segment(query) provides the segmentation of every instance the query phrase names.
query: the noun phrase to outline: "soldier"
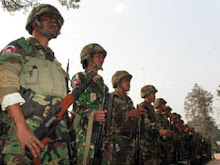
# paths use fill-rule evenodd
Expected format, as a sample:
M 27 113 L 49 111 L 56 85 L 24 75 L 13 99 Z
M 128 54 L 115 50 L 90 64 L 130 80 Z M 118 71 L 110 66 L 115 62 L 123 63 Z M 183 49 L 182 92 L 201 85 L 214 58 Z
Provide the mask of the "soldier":
M 76 124 L 76 138 L 77 160 L 77 164 L 92 164 L 93 162 L 95 144 L 97 136 L 97 131 L 99 123 L 105 122 L 106 110 L 100 109 L 103 101 L 105 92 L 106 94 L 104 81 L 100 75 L 98 75 L 98 71 L 101 70 L 107 53 L 104 48 L 100 44 L 92 43 L 85 46 L 82 50 L 80 55 L 81 59 L 81 63 L 85 71 L 77 73 L 73 76 L 71 84 L 73 89 L 78 88 L 76 87 L 83 85 L 87 81 L 89 81 L 89 77 L 92 77 L 92 80 L 76 101 L 74 105 L 74 109 L 79 119 L 76 120 L 80 121 Z M 102 161 L 107 161 L 106 159 Z
M 112 77 L 112 84 L 114 89 L 115 87 L 115 91 L 113 92 L 114 96 L 113 103 L 113 115 L 112 119 L 113 145 L 114 146 L 113 153 L 113 157 L 112 164 L 115 165 L 127 165 L 134 164 L 135 150 L 134 151 L 135 146 L 134 137 L 135 122 L 135 118 L 137 118 L 141 116 L 141 114 L 144 114 L 144 111 L 140 109 L 135 109 L 133 103 L 131 99 L 127 94 L 127 93 L 130 89 L 130 80 L 132 79 L 132 75 L 130 74 L 126 71 L 120 70 L 122 71 L 117 71 Z
M 53 51 L 47 46 L 50 40 L 57 37 L 60 33 L 64 20 L 59 11 L 53 6 L 46 4 L 42 4 L 32 9 L 27 20 L 26 30 L 33 36 L 27 39 L 21 38 L 12 42 L 1 51 L 0 56 L 0 101 L 2 110 L 7 112 L 14 121 L 8 133 L 9 134 L 8 139 L 5 143 L 3 151 L 4 156 L 4 163 L 11 164 L 31 164 L 31 160 L 24 155 L 26 151 L 25 147 L 29 148 L 33 157 L 40 156 L 41 162 L 43 164 L 48 164 L 52 162 L 56 164 L 65 164 L 69 163 L 67 144 L 62 138 L 57 141 L 61 134 L 68 136 L 68 131 L 66 122 L 63 120 L 59 123 L 52 137 L 50 137 L 53 142 L 48 144 L 48 146 L 41 152 L 43 146 L 42 142 L 38 140 L 33 132 L 47 116 L 50 112 L 52 106 L 62 100 L 67 95 L 67 91 L 65 79 L 67 75 L 55 57 Z
M 143 136 L 141 140 L 141 153 L 142 161 L 144 165 L 158 165 L 160 164 L 159 153 L 160 155 L 160 150 L 159 143 L 160 139 L 159 132 L 158 132 L 160 128 L 158 124 L 158 117 L 153 108 L 152 104 L 155 100 L 155 95 L 157 91 L 157 89 L 152 85 L 145 85 L 145 86 L 141 88 L 141 97 L 145 100 L 137 106 L 145 111 L 144 124 L 144 131 Z
M 161 156 L 162 160 L 162 164 L 164 164 L 165 165 L 170 163 L 169 157 L 171 149 L 170 144 L 170 142 L 173 135 L 174 137 L 174 132 L 169 129 L 169 125 L 167 123 L 167 119 L 165 119 L 166 109 L 166 104 L 167 102 L 162 98 L 157 98 L 154 103 L 154 107 L 158 116 L 160 128 L 159 132 L 161 136 L 161 142 L 160 144 L 162 153 Z

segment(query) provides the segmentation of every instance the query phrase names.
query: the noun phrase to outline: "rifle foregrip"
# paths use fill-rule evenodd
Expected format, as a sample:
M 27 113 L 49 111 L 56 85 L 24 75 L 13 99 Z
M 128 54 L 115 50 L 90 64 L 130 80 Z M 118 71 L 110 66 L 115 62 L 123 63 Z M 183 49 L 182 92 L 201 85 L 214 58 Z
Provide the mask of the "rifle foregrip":
M 31 155 L 32 159 L 32 163 L 35 165 L 40 165 L 41 163 L 40 157 L 38 157 L 40 156 L 34 157 Z M 45 138 L 41 141 L 43 144 L 43 148 L 41 148 L 41 150 L 45 148 L 45 147 L 49 142 L 49 138 Z M 29 152 L 28 150 L 29 154 L 30 154 L 31 154 L 30 151 L 28 148 Z M 30 159 L 30 155 L 28 156 Z

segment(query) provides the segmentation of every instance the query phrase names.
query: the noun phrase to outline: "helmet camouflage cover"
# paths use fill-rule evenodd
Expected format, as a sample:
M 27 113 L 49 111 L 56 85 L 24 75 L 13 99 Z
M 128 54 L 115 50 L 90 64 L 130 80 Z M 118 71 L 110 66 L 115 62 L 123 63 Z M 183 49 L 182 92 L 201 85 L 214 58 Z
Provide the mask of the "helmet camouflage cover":
M 143 98 L 147 95 L 148 95 L 152 92 L 156 93 L 158 90 L 152 85 L 145 85 L 145 86 L 141 88 L 141 97 Z
M 112 77 L 112 82 L 113 88 L 116 88 L 119 82 L 125 77 L 129 77 L 131 80 L 132 77 L 133 76 L 126 71 L 122 70 L 121 71 L 117 71 Z
M 156 109 L 157 108 L 162 104 L 166 104 L 167 102 L 162 98 L 157 98 L 154 103 L 154 108 Z
M 92 57 L 92 55 L 97 54 L 103 54 L 105 58 L 107 54 L 107 53 L 105 49 L 100 45 L 95 43 L 93 43 L 86 45 L 82 50 L 80 55 L 81 61 L 82 66 L 83 64 L 83 69 L 87 68 L 86 67 L 86 66 L 85 62 L 88 57 Z
M 58 20 L 59 32 L 64 22 L 64 20 L 59 11 L 54 6 L 47 4 L 42 4 L 34 8 L 33 9 L 30 13 L 27 20 L 26 27 L 26 29 L 31 35 L 33 31 L 32 26 L 32 24 L 34 21 L 39 19 L 39 17 L 45 14 L 54 14 L 56 15 L 58 19 L 57 22 Z

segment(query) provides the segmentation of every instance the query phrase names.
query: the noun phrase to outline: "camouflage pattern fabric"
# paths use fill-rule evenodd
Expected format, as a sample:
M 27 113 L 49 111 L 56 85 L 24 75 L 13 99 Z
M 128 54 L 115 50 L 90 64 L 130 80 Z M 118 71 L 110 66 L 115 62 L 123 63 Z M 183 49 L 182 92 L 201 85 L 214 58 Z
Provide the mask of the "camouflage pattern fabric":
M 105 84 L 101 76 L 96 74 L 93 78 L 91 82 L 85 90 L 84 90 L 76 101 L 74 105 L 74 109 L 77 114 L 81 117 L 80 121 L 76 129 L 76 139 L 77 159 L 77 164 L 82 164 L 84 155 L 85 148 L 86 136 L 88 124 L 88 120 L 91 113 L 97 110 L 100 110 L 101 108 L 102 101 L 103 97 L 103 92 Z M 72 83 L 71 83 L 73 90 L 79 86 L 80 86 L 85 83 L 87 75 L 95 73 L 86 70 L 85 72 L 80 72 L 76 74 L 72 77 Z M 94 145 L 96 140 L 97 134 L 98 123 L 94 121 L 93 125 L 92 136 L 91 140 L 89 153 L 87 161 L 87 164 L 92 164 L 93 159 L 94 155 Z
M 149 165 L 158 165 L 160 162 L 159 156 L 160 154 L 160 148 L 159 144 L 160 140 L 159 132 L 158 131 L 160 128 L 158 124 L 158 117 L 154 110 L 153 106 L 145 101 L 141 103 L 140 102 L 139 107 L 142 109 L 146 110 L 145 121 L 145 133 L 142 139 L 141 140 L 141 148 L 142 160 L 144 164 Z
M 52 61 L 55 59 L 54 55 L 51 49 L 43 47 L 38 41 L 33 38 L 30 38 L 26 40 L 23 38 L 17 40 L 10 43 L 1 53 L 0 60 L 0 64 L 4 70 L 2 70 L 1 74 L 6 71 L 6 72 L 11 73 L 11 71 L 16 72 L 18 77 L 20 71 L 15 71 L 9 68 L 15 64 L 19 64 L 22 70 L 22 68 L 26 61 L 26 57 L 30 56 L 34 56 L 40 52 L 41 52 L 42 58 Z M 32 97 L 22 105 L 22 109 L 23 113 L 30 111 L 34 112 L 26 116 L 26 121 L 30 129 L 34 131 L 38 127 L 51 111 L 51 107 L 61 101 L 61 99 L 53 96 L 49 96 L 41 95 L 37 93 L 33 93 Z M 4 153 L 4 163 L 13 164 L 30 164 L 31 160 L 21 154 L 19 143 L 16 136 L 16 130 L 14 122 L 8 131 L 7 137 L 7 141 L 4 142 L 3 155 Z M 45 149 L 41 152 L 40 158 L 42 164 L 69 164 L 68 152 L 66 142 L 54 142 L 47 145 Z M 19 87 L 10 86 L 10 83 L 7 83 L 8 78 L 0 79 L 0 98 L 1 98 L 10 93 L 19 92 L 20 87 L 18 79 L 20 78 L 15 76 L 12 84 Z M 58 132 L 62 134 L 68 133 L 66 123 L 63 119 L 57 127 Z M 54 137 L 50 140 L 56 140 L 56 136 L 52 136 Z M 10 76 L 10 82 L 12 79 Z
M 124 97 L 120 96 L 120 95 L 116 90 L 114 93 L 113 108 L 112 125 L 113 143 L 114 149 L 113 147 L 112 165 L 127 165 L 134 164 L 135 144 L 134 132 L 135 126 L 135 119 L 133 118 L 127 118 L 127 114 L 126 116 L 127 111 L 134 109 L 133 103 L 129 96 Z
M 161 158 L 162 164 L 170 164 L 170 160 L 169 160 L 171 156 L 170 155 L 170 151 L 171 153 L 172 146 L 171 142 L 172 142 L 171 138 L 169 138 L 165 136 L 161 136 L 160 144 L 161 150 Z M 164 112 L 157 111 L 156 113 L 157 113 L 159 124 L 161 128 L 161 129 L 166 130 L 170 129 L 169 128 L 167 122 L 167 121 L 164 117 Z

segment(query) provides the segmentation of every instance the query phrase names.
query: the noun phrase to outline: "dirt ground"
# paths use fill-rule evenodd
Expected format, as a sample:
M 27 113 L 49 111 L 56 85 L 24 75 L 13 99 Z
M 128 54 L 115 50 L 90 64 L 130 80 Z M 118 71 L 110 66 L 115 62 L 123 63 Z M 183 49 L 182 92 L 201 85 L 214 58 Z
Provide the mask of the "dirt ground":
M 215 159 L 220 160 L 220 153 L 216 154 L 214 154 Z
M 220 165 L 220 153 L 216 154 L 214 154 L 215 159 L 212 160 L 212 161 L 207 164 L 208 165 Z

